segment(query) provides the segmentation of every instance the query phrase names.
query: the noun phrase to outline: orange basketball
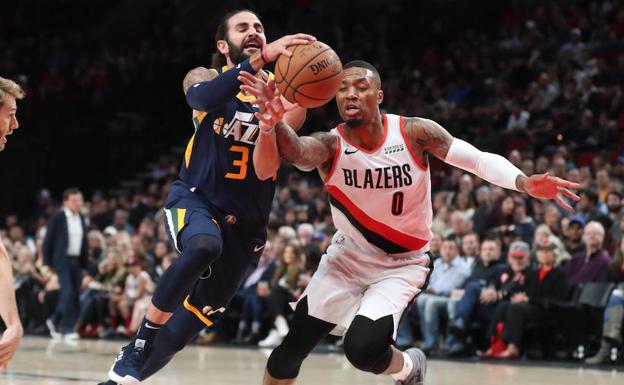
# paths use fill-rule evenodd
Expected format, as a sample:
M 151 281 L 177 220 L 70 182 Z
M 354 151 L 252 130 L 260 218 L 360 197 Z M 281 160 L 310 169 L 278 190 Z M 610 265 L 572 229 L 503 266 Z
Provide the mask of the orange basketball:
M 342 65 L 340 59 L 330 46 L 318 41 L 309 44 L 292 46 L 287 49 L 292 52 L 291 58 L 281 55 L 276 62 L 275 71 L 275 84 L 283 96 L 289 101 L 307 108 L 315 108 L 325 104 L 334 97 L 339 88 L 343 76 Z

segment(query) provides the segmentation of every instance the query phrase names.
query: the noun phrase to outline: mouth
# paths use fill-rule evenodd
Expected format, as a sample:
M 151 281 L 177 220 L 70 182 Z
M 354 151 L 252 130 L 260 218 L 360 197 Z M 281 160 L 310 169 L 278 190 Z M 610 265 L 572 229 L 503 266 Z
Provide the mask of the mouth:
M 354 103 L 347 103 L 345 106 L 345 115 L 347 115 L 349 117 L 354 117 L 360 114 L 362 112 L 361 111 L 358 105 Z
M 243 46 L 244 49 L 261 49 L 263 45 L 261 41 L 259 39 L 253 38 L 251 39 L 249 39 Z

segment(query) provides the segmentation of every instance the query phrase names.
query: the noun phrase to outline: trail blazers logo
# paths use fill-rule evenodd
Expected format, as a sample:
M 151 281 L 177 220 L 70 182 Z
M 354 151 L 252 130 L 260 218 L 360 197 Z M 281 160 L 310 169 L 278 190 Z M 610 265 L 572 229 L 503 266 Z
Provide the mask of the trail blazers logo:
M 397 144 L 399 145 L 387 146 L 389 147 L 384 147 L 384 154 L 387 155 L 388 155 L 400 152 L 405 150 L 405 148 L 404 144 Z

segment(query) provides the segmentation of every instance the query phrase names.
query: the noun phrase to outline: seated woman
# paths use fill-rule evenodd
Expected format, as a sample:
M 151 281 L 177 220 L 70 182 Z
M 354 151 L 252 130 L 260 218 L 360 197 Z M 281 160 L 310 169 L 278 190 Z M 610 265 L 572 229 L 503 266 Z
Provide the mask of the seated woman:
M 525 284 L 526 292 L 519 292 L 513 295 L 509 302 L 503 302 L 498 305 L 494 319 L 490 327 L 491 343 L 490 349 L 484 354 L 484 357 L 509 359 L 519 357 L 522 346 L 525 326 L 531 321 L 541 323 L 545 321 L 547 316 L 545 305 L 550 301 L 564 301 L 568 294 L 568 284 L 566 275 L 562 269 L 555 266 L 557 258 L 555 252 L 557 246 L 554 237 L 548 237 L 541 243 L 537 245 L 537 257 L 540 269 L 531 273 L 526 277 Z
M 611 359 L 611 347 L 622 344 L 622 326 L 624 318 L 624 290 L 620 286 L 612 292 L 605 311 L 601 343 L 599 351 L 594 357 L 588 358 L 585 362 L 589 364 L 599 364 L 607 362 Z M 608 281 L 617 284 L 621 284 L 624 280 L 624 236 L 619 240 L 617 250 L 608 270 Z
M 286 318 L 287 314 L 292 311 L 289 305 L 290 302 L 296 301 L 301 292 L 299 285 L 299 277 L 303 271 L 304 263 L 303 253 L 300 247 L 296 243 L 290 242 L 284 249 L 283 253 L 272 280 L 270 294 L 267 300 L 269 311 L 274 327 L 266 338 L 257 344 L 261 347 L 270 347 L 279 345 L 288 332 L 289 328 Z

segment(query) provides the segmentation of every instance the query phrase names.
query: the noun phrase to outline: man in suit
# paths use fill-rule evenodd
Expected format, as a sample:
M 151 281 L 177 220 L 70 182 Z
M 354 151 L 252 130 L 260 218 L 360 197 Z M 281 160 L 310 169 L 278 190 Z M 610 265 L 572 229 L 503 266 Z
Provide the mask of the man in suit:
M 58 338 L 63 334 L 67 340 L 78 339 L 78 335 L 74 330 L 78 315 L 79 307 L 79 297 L 82 275 L 82 271 L 87 265 L 87 231 L 84 218 L 80 213 L 83 202 L 82 194 L 78 189 L 70 188 L 63 193 L 63 209 L 49 219 L 47 230 L 43 246 L 43 252 L 45 264 L 52 267 L 57 273 L 60 285 L 59 300 L 55 311 L 48 323 L 52 337 Z

